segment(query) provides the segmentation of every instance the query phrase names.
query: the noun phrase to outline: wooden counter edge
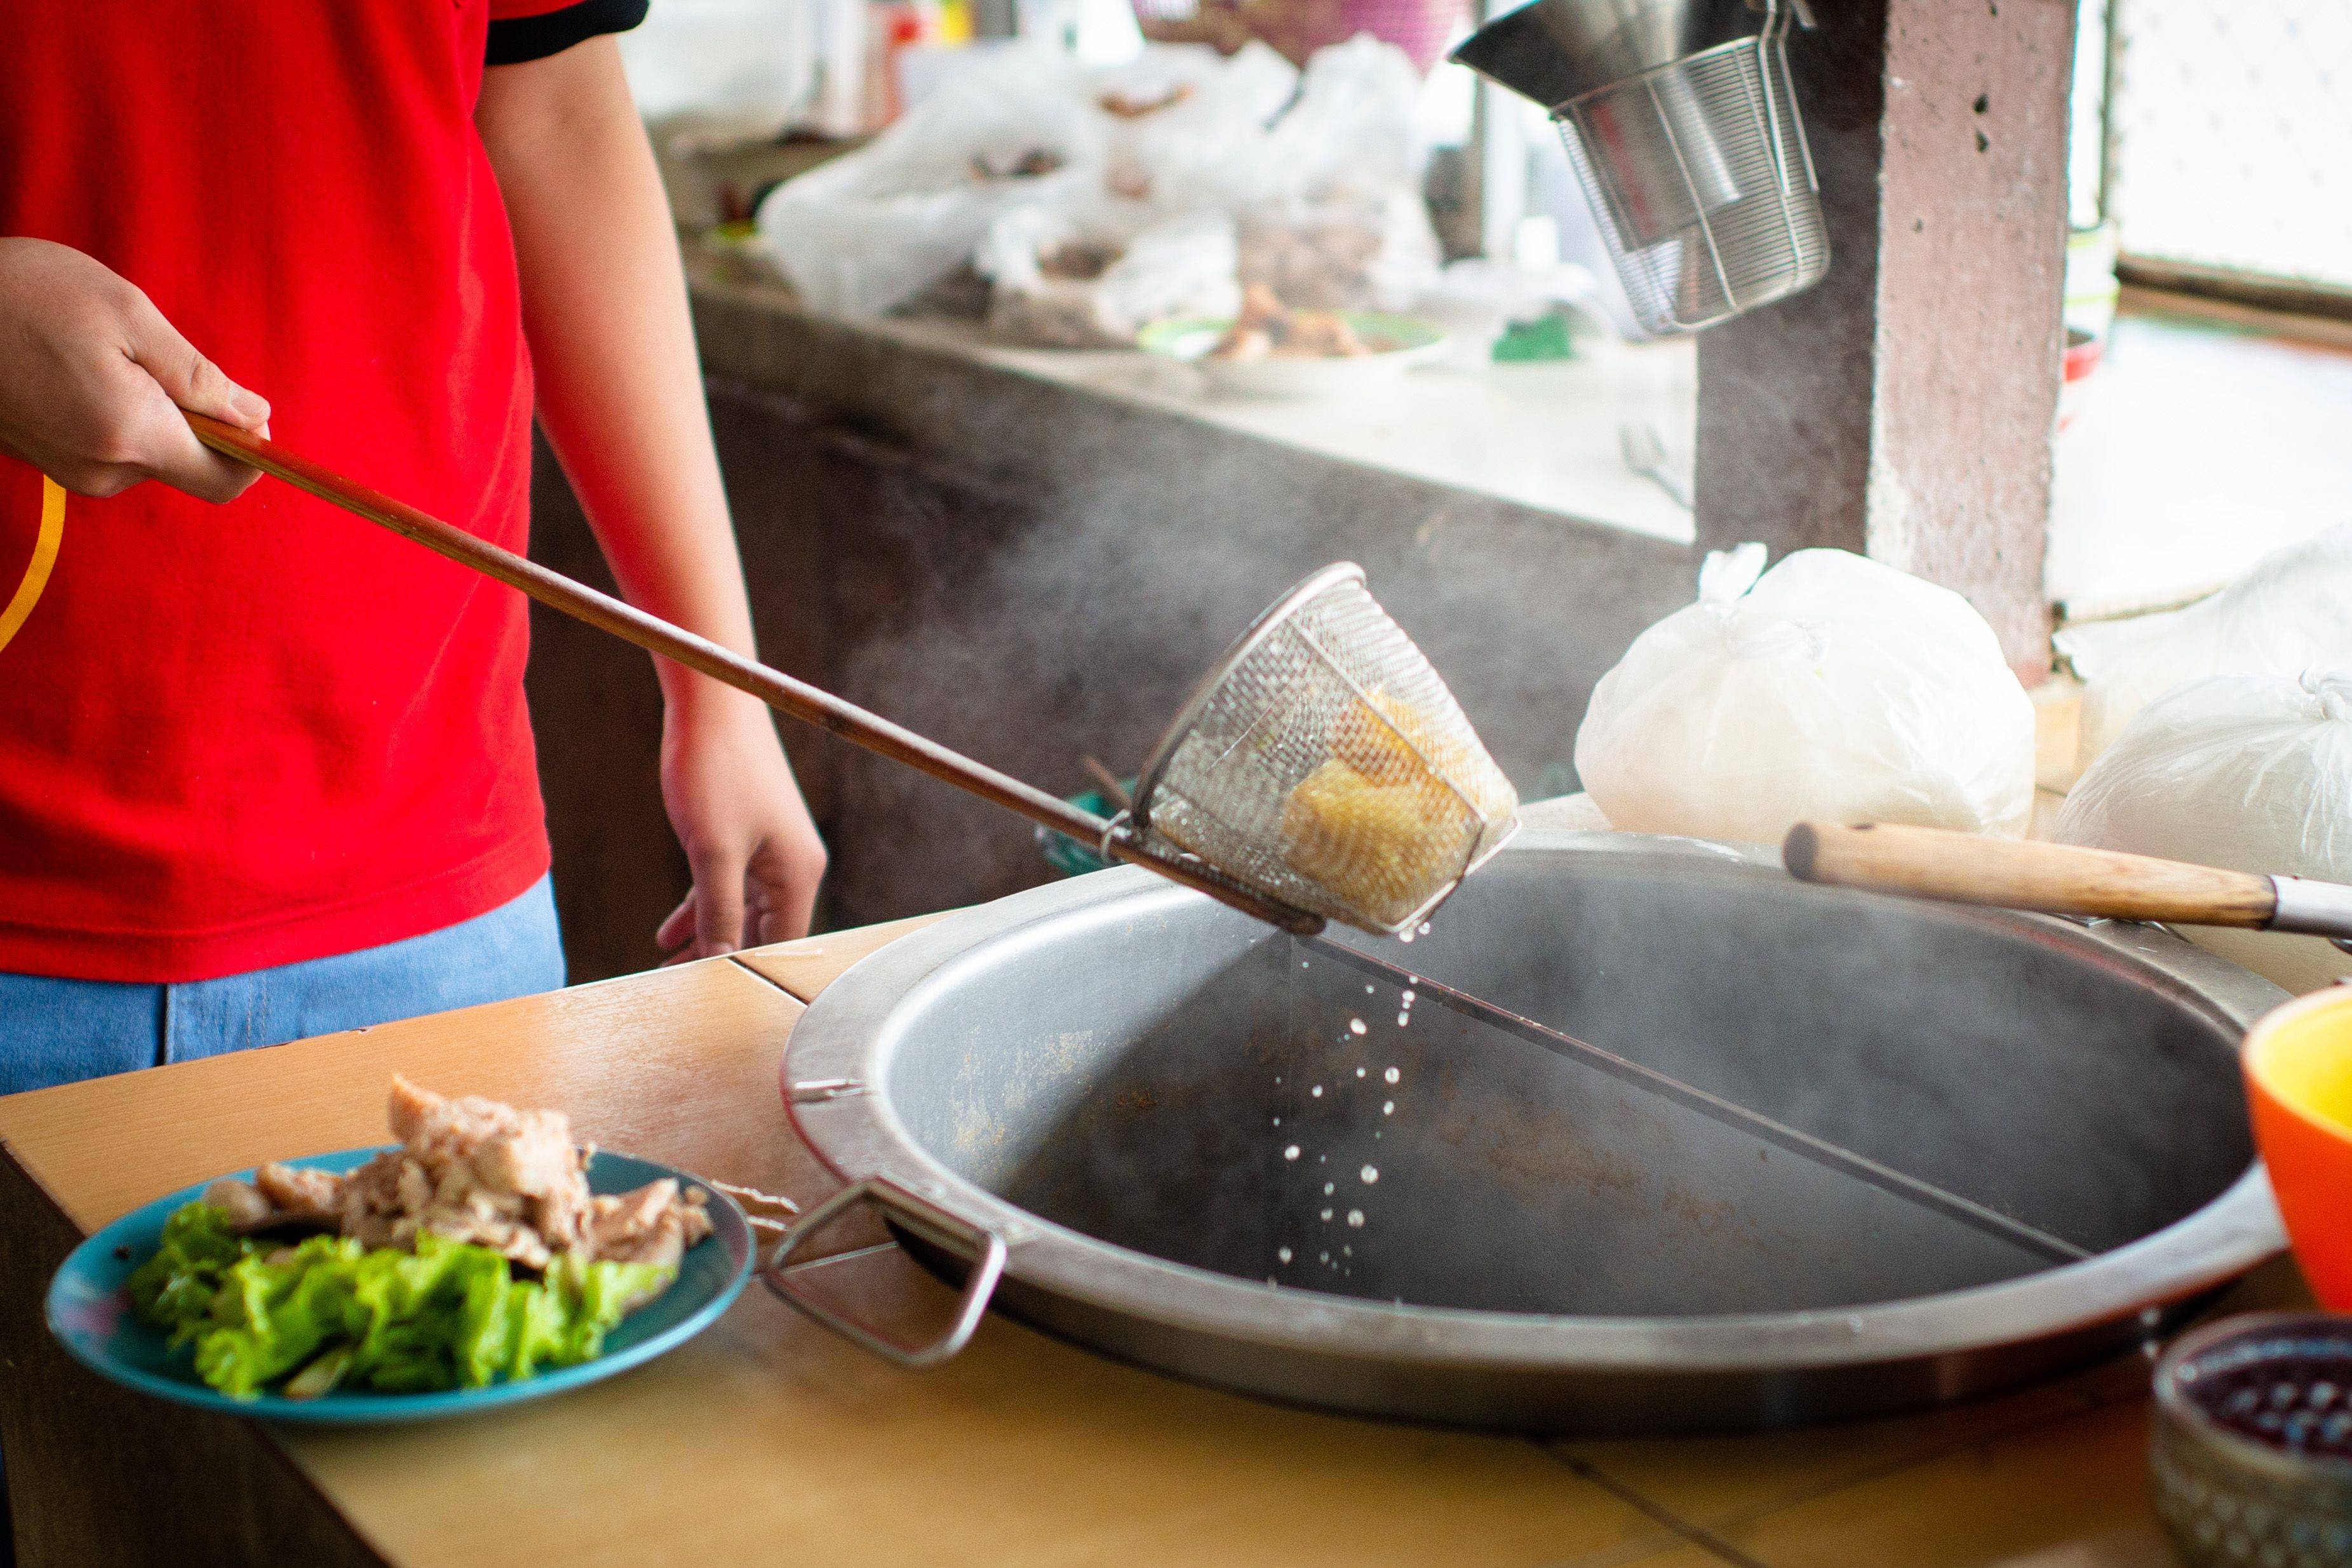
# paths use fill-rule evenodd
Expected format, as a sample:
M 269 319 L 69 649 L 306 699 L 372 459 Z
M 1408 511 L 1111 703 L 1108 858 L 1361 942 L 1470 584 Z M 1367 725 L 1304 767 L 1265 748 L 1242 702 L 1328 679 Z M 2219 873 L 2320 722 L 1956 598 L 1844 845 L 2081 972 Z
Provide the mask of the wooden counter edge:
M 882 947 L 947 917 L 950 911 L 918 915 L 870 926 L 820 935 L 794 941 L 748 949 L 730 956 L 735 963 L 804 1003 L 814 1002 L 818 995 L 854 965 Z
M 0 1401 L 0 1448 L 5 1451 L 20 1568 L 144 1568 L 159 1563 L 226 1568 L 278 1560 L 316 1568 L 385 1568 L 386 1563 L 258 1423 L 164 1404 L 106 1382 L 75 1363 L 46 1330 L 45 1298 L 53 1273 L 84 1235 L 5 1141 L 0 1139 L 0 1366 L 10 1385 L 10 1397 Z

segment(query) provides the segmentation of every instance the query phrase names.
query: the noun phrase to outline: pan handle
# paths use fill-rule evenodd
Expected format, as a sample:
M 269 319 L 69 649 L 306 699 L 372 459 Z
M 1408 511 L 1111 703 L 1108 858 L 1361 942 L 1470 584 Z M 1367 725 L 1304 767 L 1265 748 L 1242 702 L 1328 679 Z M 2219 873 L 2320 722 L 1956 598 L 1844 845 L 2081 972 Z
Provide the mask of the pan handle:
M 892 1364 L 918 1371 L 940 1364 L 962 1350 L 976 1330 L 1002 1275 L 1008 1249 L 1003 1239 L 989 1229 L 961 1218 L 884 1177 L 868 1177 L 832 1196 L 803 1217 L 779 1242 L 760 1271 L 763 1282 L 781 1299 L 813 1320 Z M 974 1260 L 950 1324 L 931 1341 L 915 1344 L 902 1343 L 844 1315 L 804 1289 L 795 1276 L 825 1261 L 788 1264 L 792 1253 L 850 1207 L 867 1204 L 935 1245 Z

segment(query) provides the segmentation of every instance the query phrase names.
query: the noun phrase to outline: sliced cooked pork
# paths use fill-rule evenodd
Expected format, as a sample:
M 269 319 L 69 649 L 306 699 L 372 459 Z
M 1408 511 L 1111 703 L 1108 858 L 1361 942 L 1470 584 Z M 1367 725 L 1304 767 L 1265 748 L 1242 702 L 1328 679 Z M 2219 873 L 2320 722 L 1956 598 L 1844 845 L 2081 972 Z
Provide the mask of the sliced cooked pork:
M 407 1247 L 421 1231 L 491 1249 L 527 1269 L 543 1269 L 560 1253 L 676 1266 L 686 1249 L 710 1233 L 707 1193 L 666 1178 L 620 1195 L 592 1195 L 584 1175 L 593 1149 L 573 1145 L 567 1116 L 556 1111 L 524 1112 L 480 1096 L 445 1098 L 394 1076 L 388 1119 L 400 1143 L 344 1176 L 272 1164 L 257 1170 L 252 1184 L 223 1180 L 206 1191 L 206 1199 L 228 1210 L 235 1228 L 247 1233 L 295 1228 L 334 1230 L 371 1246 Z

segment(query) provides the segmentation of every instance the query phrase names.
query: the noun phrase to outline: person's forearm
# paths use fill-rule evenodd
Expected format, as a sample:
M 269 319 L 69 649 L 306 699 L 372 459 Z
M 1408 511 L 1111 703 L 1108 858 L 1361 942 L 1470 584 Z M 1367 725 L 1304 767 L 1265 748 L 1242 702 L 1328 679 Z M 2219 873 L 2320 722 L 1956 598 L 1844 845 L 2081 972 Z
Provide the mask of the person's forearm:
M 520 266 L 525 328 L 536 372 L 539 417 L 626 597 L 651 612 L 745 653 L 753 652 L 752 631 L 736 546 L 713 449 L 674 228 L 654 160 L 610 39 L 594 39 L 542 60 L 489 69 L 476 117 L 508 206 Z M 656 664 L 674 713 L 752 701 L 664 661 Z

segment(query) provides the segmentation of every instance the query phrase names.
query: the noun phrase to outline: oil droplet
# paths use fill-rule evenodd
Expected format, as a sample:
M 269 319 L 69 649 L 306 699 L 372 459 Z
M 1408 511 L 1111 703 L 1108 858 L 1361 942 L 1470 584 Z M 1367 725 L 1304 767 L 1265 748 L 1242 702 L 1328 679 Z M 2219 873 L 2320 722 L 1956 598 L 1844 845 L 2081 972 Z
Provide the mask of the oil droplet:
M 1284 1158 L 1287 1161 L 1296 1161 L 1301 1154 L 1300 1146 L 1294 1144 L 1287 1146 L 1284 1151 Z
M 1334 1194 L 1336 1189 L 1334 1182 L 1327 1182 L 1324 1187 L 1325 1195 L 1329 1196 Z
M 1291 1248 L 1286 1245 L 1277 1249 L 1277 1260 L 1280 1264 L 1287 1265 L 1292 1261 L 1294 1254 Z
M 1366 1076 L 1366 1068 L 1360 1065 L 1355 1069 L 1355 1075 L 1359 1078 L 1362 1078 Z
M 1361 1228 L 1365 1222 L 1365 1217 L 1361 1209 L 1352 1208 L 1347 1213 L 1346 1221 L 1350 1228 Z
M 1382 1115 L 1392 1115 L 1395 1107 L 1393 1101 L 1384 1101 L 1382 1106 Z
M 1424 922 L 1418 928 L 1420 934 L 1426 935 L 1430 933 L 1432 929 L 1432 925 L 1428 922 Z
M 1406 931 L 1399 934 L 1398 941 L 1410 944 L 1414 938 L 1414 933 L 1411 931 Z
M 1377 1184 L 1380 1173 L 1375 1166 L 1367 1164 L 1360 1170 L 1360 1178 L 1366 1185 Z
M 1361 1037 L 1368 1032 L 1367 1024 L 1360 1018 L 1351 1018 L 1349 1027 L 1350 1034 Z
M 1365 988 L 1368 995 L 1375 994 L 1375 987 L 1368 983 Z
M 1278 1127 L 1281 1124 L 1281 1119 L 1278 1115 L 1272 1118 L 1272 1125 Z
M 1348 1245 L 1343 1245 L 1341 1251 L 1343 1256 L 1348 1257 L 1352 1257 L 1352 1247 Z
M 1318 1261 L 1326 1263 L 1329 1263 L 1329 1255 L 1328 1251 L 1318 1253 Z
M 1396 1021 L 1398 1028 L 1409 1026 L 1410 1016 L 1408 1011 L 1401 1010 L 1397 1015 Z
M 1384 1071 L 1383 1081 L 1392 1085 L 1401 1082 L 1401 1072 L 1398 1067 L 1391 1066 Z
M 1318 1083 L 1312 1086 L 1310 1092 L 1311 1097 L 1320 1097 L 1323 1093 L 1323 1086 Z
M 1409 1009 L 1416 999 L 1416 992 L 1412 989 L 1407 988 L 1402 991 L 1401 998 L 1401 1004 Z
M 1333 1217 L 1333 1208 L 1326 1207 L 1320 1210 L 1320 1219 L 1325 1222 L 1330 1221 Z

